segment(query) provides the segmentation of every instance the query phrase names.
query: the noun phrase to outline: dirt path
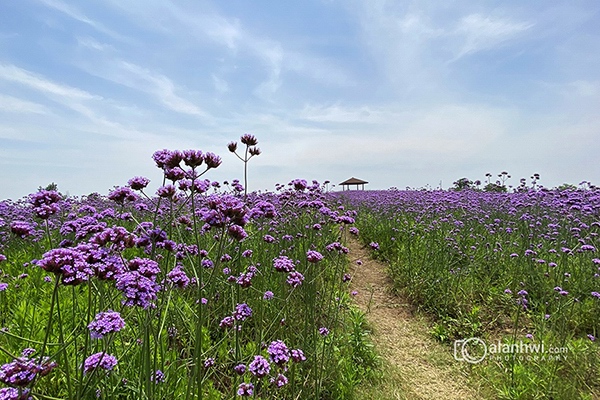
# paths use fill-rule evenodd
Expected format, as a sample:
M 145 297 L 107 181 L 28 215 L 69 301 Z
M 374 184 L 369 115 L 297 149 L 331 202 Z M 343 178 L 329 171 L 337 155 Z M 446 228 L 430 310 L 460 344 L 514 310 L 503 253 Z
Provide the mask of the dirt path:
M 351 235 L 347 244 L 350 249 L 352 288 L 359 293 L 355 297 L 357 305 L 364 311 L 373 331 L 372 338 L 378 352 L 382 357 L 386 370 L 384 380 L 376 386 L 361 388 L 359 399 L 405 399 L 409 400 L 442 399 L 481 399 L 467 383 L 467 378 L 460 372 L 460 365 L 454 360 L 450 350 L 446 347 L 434 341 L 429 334 L 427 323 L 411 313 L 409 304 L 390 292 L 392 284 L 386 272 L 386 266 L 370 257 L 369 250 L 362 246 L 356 238 Z M 357 265 L 356 260 L 361 260 L 363 265 Z

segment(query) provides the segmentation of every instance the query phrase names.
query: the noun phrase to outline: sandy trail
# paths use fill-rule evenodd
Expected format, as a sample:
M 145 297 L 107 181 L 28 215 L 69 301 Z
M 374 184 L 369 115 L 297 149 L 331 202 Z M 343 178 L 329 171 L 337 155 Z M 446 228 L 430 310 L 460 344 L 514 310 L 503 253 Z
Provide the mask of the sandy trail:
M 410 305 L 401 298 L 391 293 L 392 283 L 386 272 L 386 265 L 369 257 L 370 250 L 361 245 L 355 236 L 350 235 L 347 245 L 350 250 L 349 256 L 351 261 L 352 288 L 359 292 L 355 297 L 358 307 L 365 312 L 373 332 L 372 339 L 388 370 L 389 379 L 384 388 L 389 394 L 388 399 L 480 399 L 476 392 L 468 385 L 466 376 L 462 374 L 449 349 L 433 340 L 428 332 L 427 322 L 412 313 Z M 356 260 L 361 260 L 363 265 L 357 265 Z M 371 398 L 367 393 L 366 398 Z

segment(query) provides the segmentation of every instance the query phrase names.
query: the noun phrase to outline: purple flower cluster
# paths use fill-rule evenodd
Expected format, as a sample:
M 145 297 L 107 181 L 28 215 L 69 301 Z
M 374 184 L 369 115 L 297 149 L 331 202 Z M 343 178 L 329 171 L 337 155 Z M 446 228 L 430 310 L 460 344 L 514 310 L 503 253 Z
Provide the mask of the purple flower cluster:
M 294 288 L 298 287 L 298 286 L 302 285 L 303 281 L 304 281 L 304 277 L 300 272 L 296 271 L 291 271 L 288 275 L 286 282 Z
M 307 260 L 312 263 L 316 263 L 322 260 L 323 259 L 323 255 L 322 254 L 318 252 L 313 250 L 309 250 L 306 254 L 307 256 Z
M 270 372 L 270 365 L 267 359 L 262 356 L 258 355 L 253 358 L 255 359 L 249 364 L 249 370 L 255 377 L 261 378 L 267 376 Z
M 105 312 L 98 313 L 92 322 L 87 326 L 90 331 L 90 336 L 94 339 L 101 339 L 105 336 L 111 333 L 117 332 L 125 327 L 125 322 L 120 313 L 109 310 Z
M 61 195 L 57 191 L 51 190 L 41 190 L 36 193 L 29 195 L 29 201 L 33 208 L 34 214 L 39 218 L 44 219 L 48 219 L 51 215 L 55 214 L 60 211 L 60 206 L 56 203 L 59 203 L 62 199 Z
M 187 275 L 183 270 L 182 265 L 178 265 L 166 275 L 169 282 L 170 282 L 175 286 L 179 288 L 185 288 L 189 285 L 190 281 L 189 277 Z
M 29 396 L 30 390 L 28 389 L 24 389 L 20 390 L 16 388 L 0 388 L 0 400 L 32 400 L 34 397 Z
M 62 282 L 66 285 L 76 285 L 88 280 L 95 273 L 87 261 L 85 254 L 76 248 L 57 248 L 49 251 L 42 255 L 42 260 L 38 261 L 37 265 L 49 272 L 62 275 Z
M 117 358 L 112 355 L 108 354 L 104 352 L 99 352 L 88 356 L 84 362 L 83 369 L 85 374 L 89 373 L 99 368 L 107 371 L 111 371 L 117 364 L 118 362 Z
M 116 288 L 122 292 L 125 298 L 122 303 L 128 306 L 139 306 L 144 308 L 153 307 L 154 305 L 153 301 L 157 299 L 157 295 L 161 288 L 154 280 L 143 275 L 137 271 L 129 271 L 121 274 L 116 277 Z
M 254 385 L 251 383 L 242 382 L 238 387 L 237 394 L 238 396 L 249 397 L 254 395 Z
M 0 382 L 4 383 L 10 386 L 17 387 L 25 387 L 35 380 L 39 376 L 44 376 L 48 374 L 57 366 L 56 362 L 52 361 L 47 357 L 44 357 L 42 361 L 38 358 L 29 358 L 35 350 L 31 349 L 27 349 L 23 351 L 23 355 L 13 360 L 13 361 L 0 366 Z
M 295 266 L 294 261 L 289 258 L 285 256 L 279 256 L 273 260 L 273 266 L 277 271 L 282 272 L 290 272 L 295 270 Z
M 290 351 L 282 340 L 273 341 L 268 347 L 267 352 L 272 362 L 278 365 L 283 365 L 289 361 L 290 357 Z

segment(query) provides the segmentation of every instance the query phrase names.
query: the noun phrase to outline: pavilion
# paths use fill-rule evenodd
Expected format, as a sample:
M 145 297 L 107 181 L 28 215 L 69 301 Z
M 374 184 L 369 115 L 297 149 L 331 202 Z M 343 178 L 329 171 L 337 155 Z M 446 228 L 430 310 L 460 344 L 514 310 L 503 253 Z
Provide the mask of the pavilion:
M 348 179 L 345 181 L 338 184 L 342 186 L 342 190 L 350 190 L 350 186 L 352 185 L 356 186 L 356 190 L 358 190 L 360 184 L 362 190 L 364 190 L 364 185 L 368 183 L 368 182 L 363 180 L 352 177 L 352 178 Z

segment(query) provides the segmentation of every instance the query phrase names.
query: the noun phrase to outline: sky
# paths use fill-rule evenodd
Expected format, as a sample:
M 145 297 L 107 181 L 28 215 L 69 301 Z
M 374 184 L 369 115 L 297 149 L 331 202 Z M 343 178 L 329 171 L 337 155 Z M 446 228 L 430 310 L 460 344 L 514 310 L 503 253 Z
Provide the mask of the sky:
M 137 175 L 149 178 L 153 192 L 163 180 L 151 157 L 154 151 L 165 148 L 173 150 L 198 149 L 221 155 L 223 165 L 204 176 L 219 181 L 243 178 L 243 163 L 227 150 L 227 144 L 246 133 L 257 136 L 262 153 L 249 163 L 249 190 L 271 190 L 296 178 L 337 184 L 353 176 L 368 181 L 368 189 L 449 187 L 460 178 L 485 180 L 485 173 L 509 172 L 512 186 L 538 172 L 541 185 L 549 187 L 584 181 L 600 184 L 600 2 L 594 0 L 519 1 L 347 0 L 263 1 L 167 0 L 22 0 L 0 2 L 0 198 L 17 200 L 54 181 L 61 192 L 77 197 L 95 192 L 105 194 Z

